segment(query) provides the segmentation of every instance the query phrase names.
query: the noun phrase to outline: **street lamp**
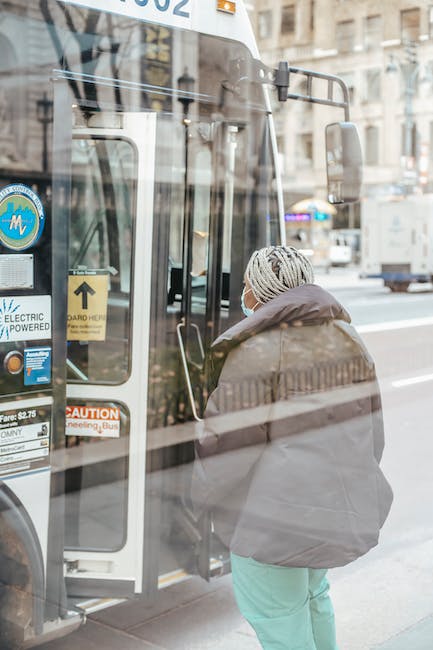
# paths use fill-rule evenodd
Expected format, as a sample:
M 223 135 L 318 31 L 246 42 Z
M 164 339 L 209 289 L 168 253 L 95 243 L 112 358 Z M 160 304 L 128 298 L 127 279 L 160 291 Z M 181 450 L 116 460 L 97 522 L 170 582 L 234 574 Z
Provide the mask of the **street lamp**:
M 418 158 L 416 138 L 416 127 L 414 119 L 413 101 L 416 91 L 416 84 L 421 68 L 417 55 L 417 43 L 412 41 L 408 41 L 404 44 L 406 59 L 404 67 L 397 56 L 393 54 L 390 55 L 388 63 L 384 72 L 393 74 L 399 71 L 402 76 L 404 84 L 404 135 L 402 179 L 408 193 L 412 193 L 418 182 L 417 158 Z
M 178 101 L 183 105 L 184 115 L 184 120 L 187 119 L 188 114 L 190 105 L 194 102 L 193 93 L 194 93 L 195 79 L 188 73 L 188 69 L 185 67 L 183 74 L 179 77 L 177 81 L 178 85 L 178 89 L 181 94 L 178 98 Z
M 179 93 L 178 100 L 183 105 L 184 145 L 184 223 L 182 251 L 183 269 L 182 316 L 186 319 L 187 333 L 188 335 L 188 320 L 189 308 L 191 299 L 190 276 L 190 270 L 192 266 L 193 225 L 190 210 L 188 184 L 189 125 L 192 123 L 188 116 L 190 107 L 194 100 L 193 96 L 195 83 L 195 79 L 188 73 L 188 69 L 185 68 L 183 74 L 177 79 Z
M 48 136 L 48 125 L 53 122 L 53 102 L 48 99 L 46 91 L 44 93 L 42 99 L 37 100 L 36 105 L 37 111 L 36 115 L 38 122 L 42 125 L 43 133 L 42 167 L 43 172 L 47 172 L 48 168 L 48 144 L 47 140 Z

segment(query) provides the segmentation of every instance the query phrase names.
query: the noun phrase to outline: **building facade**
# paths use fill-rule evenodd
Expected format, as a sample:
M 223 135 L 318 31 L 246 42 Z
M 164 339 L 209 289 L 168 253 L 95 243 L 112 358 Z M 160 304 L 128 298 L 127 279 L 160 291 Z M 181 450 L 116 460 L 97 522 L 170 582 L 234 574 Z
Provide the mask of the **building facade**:
M 405 186 L 416 191 L 431 191 L 433 176 L 433 108 L 431 102 L 433 90 L 433 3 L 397 0 L 256 0 L 254 17 L 255 29 L 262 58 L 269 65 L 274 67 L 280 59 L 303 68 L 317 70 L 342 76 L 349 88 L 351 103 L 351 118 L 358 126 L 364 157 L 364 196 L 401 191 Z M 324 127 L 326 123 L 344 119 L 341 112 L 326 107 L 296 102 L 276 106 L 276 126 L 283 172 L 285 196 L 287 205 L 302 197 L 317 196 L 325 198 L 326 188 Z M 344 225 L 356 225 L 358 209 L 340 211 Z M 302 90 L 302 79 L 294 75 L 291 84 L 291 90 Z

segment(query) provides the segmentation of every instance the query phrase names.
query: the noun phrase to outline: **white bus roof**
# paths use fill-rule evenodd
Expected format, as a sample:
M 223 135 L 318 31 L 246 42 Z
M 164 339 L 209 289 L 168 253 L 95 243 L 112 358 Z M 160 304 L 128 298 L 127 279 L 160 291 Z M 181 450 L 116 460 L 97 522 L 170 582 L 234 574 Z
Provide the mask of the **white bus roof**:
M 258 58 L 258 50 L 248 14 L 244 4 L 243 0 L 236 0 L 236 13 L 232 14 L 217 10 L 217 0 L 60 0 L 66 4 L 77 5 L 96 10 L 118 14 L 139 20 L 152 22 L 164 25 L 168 27 L 176 27 L 241 42 L 248 48 L 253 56 Z

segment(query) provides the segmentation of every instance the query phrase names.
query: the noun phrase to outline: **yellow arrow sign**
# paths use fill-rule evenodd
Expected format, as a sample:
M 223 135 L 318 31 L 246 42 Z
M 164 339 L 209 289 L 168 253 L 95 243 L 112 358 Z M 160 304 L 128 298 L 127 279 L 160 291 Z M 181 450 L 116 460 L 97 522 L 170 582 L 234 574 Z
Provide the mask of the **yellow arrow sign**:
M 87 272 L 84 274 L 73 272 L 69 275 L 68 286 L 67 340 L 73 341 L 104 341 L 106 337 L 106 329 L 108 294 L 108 283 L 109 277 L 108 273 Z

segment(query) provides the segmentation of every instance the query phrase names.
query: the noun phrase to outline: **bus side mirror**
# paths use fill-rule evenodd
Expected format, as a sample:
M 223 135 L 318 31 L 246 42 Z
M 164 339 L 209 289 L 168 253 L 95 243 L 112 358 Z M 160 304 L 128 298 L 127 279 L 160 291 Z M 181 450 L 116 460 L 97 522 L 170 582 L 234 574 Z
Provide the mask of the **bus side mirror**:
M 326 157 L 328 192 L 328 200 L 331 204 L 335 204 L 355 202 L 359 200 L 362 180 L 362 156 L 359 136 L 355 125 L 350 122 L 339 122 L 327 125 L 325 133 L 326 145 Z

